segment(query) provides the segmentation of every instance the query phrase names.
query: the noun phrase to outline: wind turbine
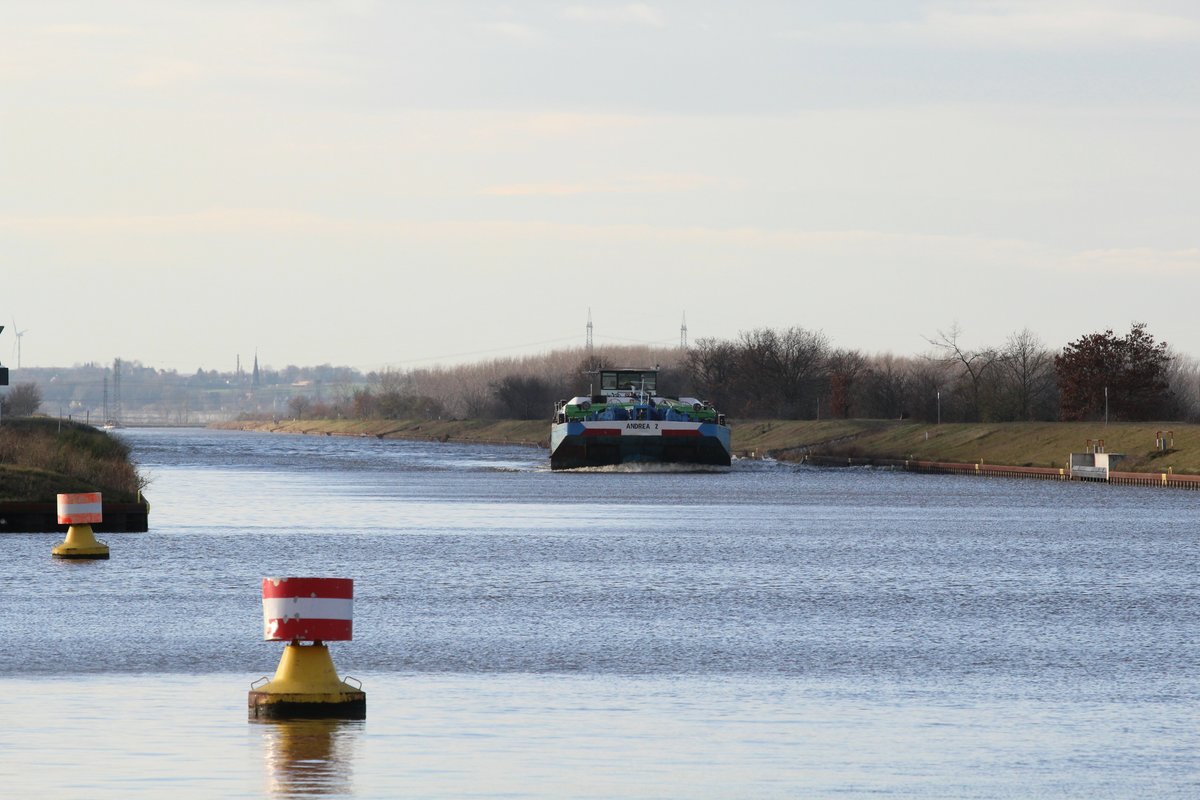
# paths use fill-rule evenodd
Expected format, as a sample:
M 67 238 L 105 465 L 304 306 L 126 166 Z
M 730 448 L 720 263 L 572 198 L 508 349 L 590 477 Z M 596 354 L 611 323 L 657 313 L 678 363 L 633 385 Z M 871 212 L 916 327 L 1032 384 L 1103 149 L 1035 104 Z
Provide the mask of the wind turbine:
M 21 363 L 21 338 L 28 330 L 18 330 L 15 321 L 15 315 L 13 318 L 13 331 L 15 338 L 16 360 L 16 366 L 19 370 Z

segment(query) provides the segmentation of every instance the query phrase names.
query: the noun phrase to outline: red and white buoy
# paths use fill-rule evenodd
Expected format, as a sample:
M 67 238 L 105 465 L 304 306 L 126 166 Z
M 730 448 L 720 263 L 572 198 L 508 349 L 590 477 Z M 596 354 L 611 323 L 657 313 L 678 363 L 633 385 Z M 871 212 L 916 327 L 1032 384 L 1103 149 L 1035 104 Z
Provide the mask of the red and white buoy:
M 279 641 L 347 641 L 352 639 L 353 599 L 353 580 L 341 578 L 264 578 L 262 586 L 264 629 L 264 639 Z
M 67 559 L 108 559 L 110 555 L 108 546 L 96 540 L 91 524 L 102 522 L 102 497 L 100 493 L 66 493 L 57 495 L 57 524 L 69 526 L 65 540 L 52 549 L 52 556 Z
M 360 686 L 352 686 L 339 678 L 324 641 L 351 641 L 353 613 L 353 579 L 339 578 L 272 577 L 263 579 L 262 590 L 264 640 L 288 642 L 274 677 L 265 683 L 252 685 L 248 701 L 250 716 L 259 718 L 330 717 L 348 719 L 365 719 L 365 695 Z

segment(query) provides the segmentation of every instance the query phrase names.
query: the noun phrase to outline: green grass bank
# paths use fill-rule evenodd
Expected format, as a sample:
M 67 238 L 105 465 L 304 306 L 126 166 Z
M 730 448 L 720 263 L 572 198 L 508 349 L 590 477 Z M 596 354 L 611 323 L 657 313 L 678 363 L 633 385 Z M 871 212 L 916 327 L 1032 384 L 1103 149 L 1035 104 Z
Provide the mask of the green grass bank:
M 870 458 L 888 458 L 1020 466 L 1063 467 L 1070 452 L 1084 452 L 1087 440 L 1104 439 L 1106 451 L 1126 454 L 1120 470 L 1158 472 L 1171 468 L 1175 473 L 1200 474 L 1200 425 L 1173 423 L 1079 423 L 1054 422 L 945 424 L 933 425 L 904 421 L 870 420 L 798 421 L 735 421 L 731 423 L 734 453 L 743 457 L 766 457 L 800 461 L 808 454 Z M 549 421 L 482 420 L 422 421 L 370 420 L 299 420 L 295 421 L 238 421 L 213 425 L 218 428 L 318 435 L 335 435 L 521 445 L 548 447 Z M 1174 444 L 1164 453 L 1154 449 L 1157 431 L 1172 431 Z

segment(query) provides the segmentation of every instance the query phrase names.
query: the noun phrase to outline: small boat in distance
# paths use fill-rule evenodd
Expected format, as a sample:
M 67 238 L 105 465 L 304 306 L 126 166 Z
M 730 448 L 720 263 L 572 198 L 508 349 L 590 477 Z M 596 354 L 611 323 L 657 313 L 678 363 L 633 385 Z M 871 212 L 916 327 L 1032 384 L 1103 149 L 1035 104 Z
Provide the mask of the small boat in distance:
M 556 402 L 550 442 L 551 470 L 558 470 L 635 463 L 685 464 L 728 467 L 731 463 L 730 430 L 723 415 L 709 403 L 692 397 L 671 398 L 657 394 L 658 368 L 650 369 L 602 369 L 598 372 L 600 392 L 589 397 L 582 396 Z

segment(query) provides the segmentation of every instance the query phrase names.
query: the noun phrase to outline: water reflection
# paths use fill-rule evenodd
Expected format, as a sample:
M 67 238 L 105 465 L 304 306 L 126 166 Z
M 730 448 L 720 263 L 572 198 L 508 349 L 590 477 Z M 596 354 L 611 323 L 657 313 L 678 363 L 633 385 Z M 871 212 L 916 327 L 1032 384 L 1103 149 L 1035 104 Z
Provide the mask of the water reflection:
M 355 743 L 362 731 L 363 721 L 317 719 L 313 720 L 255 720 L 250 724 L 261 725 L 264 760 L 270 794 L 277 797 L 316 797 L 344 795 L 352 793 L 352 768 Z

